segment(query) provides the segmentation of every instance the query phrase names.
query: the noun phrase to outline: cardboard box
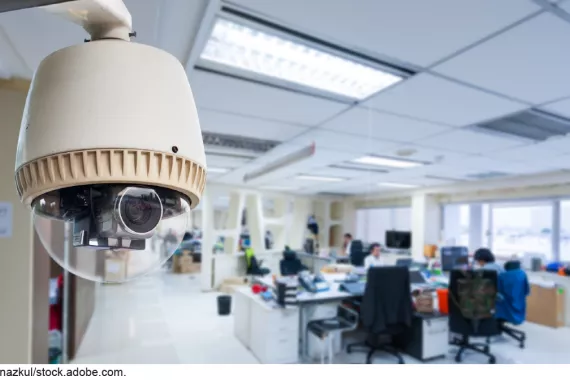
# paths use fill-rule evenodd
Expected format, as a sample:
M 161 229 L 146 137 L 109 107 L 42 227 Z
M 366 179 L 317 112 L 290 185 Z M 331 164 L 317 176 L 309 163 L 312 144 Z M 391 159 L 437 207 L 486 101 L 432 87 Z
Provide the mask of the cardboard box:
M 174 273 L 199 273 L 201 270 L 201 263 L 195 263 L 193 257 L 188 253 L 183 252 L 181 255 L 177 255 L 173 257 L 173 263 L 172 268 Z
M 434 311 L 434 299 L 431 293 L 422 293 L 415 297 L 415 301 L 416 311 L 420 313 L 433 313 Z
M 223 282 L 224 285 L 238 285 L 243 286 L 248 284 L 248 278 L 246 277 L 230 277 L 223 280 Z
M 105 269 L 104 276 L 106 282 L 121 282 L 125 280 L 127 276 L 127 272 L 129 253 L 127 252 L 107 252 L 105 260 Z
M 530 294 L 527 299 L 527 313 L 526 320 L 535 323 L 546 326 L 557 328 L 565 325 L 565 304 L 564 289 L 557 287 L 552 288 L 544 287 L 536 284 L 532 284 Z

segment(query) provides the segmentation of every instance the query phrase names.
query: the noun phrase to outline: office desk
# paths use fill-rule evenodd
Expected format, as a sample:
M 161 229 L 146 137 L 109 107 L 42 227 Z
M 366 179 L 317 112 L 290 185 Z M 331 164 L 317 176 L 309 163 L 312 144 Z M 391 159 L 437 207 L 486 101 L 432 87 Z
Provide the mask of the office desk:
M 297 256 L 301 261 L 302 264 L 307 267 L 310 272 L 315 273 L 320 272 L 322 268 L 334 261 L 331 257 L 321 257 L 316 254 L 312 254 L 301 252 L 297 252 Z
M 262 300 L 259 295 L 254 294 L 249 287 L 239 287 L 234 294 L 234 334 L 243 345 L 250 350 L 261 363 L 268 364 L 279 364 L 294 363 L 298 362 L 299 342 L 299 308 L 286 308 L 272 307 L 272 304 Z
M 336 316 L 338 305 L 344 300 L 354 298 L 352 294 L 339 290 L 340 282 L 335 282 L 345 278 L 347 274 L 338 274 L 323 274 L 324 279 L 329 283 L 330 289 L 327 291 L 315 293 L 303 292 L 298 294 L 297 298 L 299 309 L 299 316 L 298 320 L 299 328 L 300 354 L 304 357 L 308 356 L 315 359 L 320 358 L 320 341 L 315 337 L 309 334 L 309 341 L 305 341 L 305 335 L 308 322 L 319 319 L 332 318 Z M 271 288 L 274 286 L 272 276 L 265 276 L 256 279 L 257 282 Z M 341 351 L 342 343 L 340 333 L 336 333 L 334 351 L 335 355 Z

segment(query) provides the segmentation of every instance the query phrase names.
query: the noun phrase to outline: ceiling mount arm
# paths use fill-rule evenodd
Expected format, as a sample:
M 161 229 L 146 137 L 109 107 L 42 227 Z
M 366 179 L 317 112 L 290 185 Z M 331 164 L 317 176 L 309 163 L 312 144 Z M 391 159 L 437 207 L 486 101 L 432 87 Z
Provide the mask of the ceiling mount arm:
M 122 0 L 78 0 L 42 7 L 42 9 L 67 19 L 83 27 L 91 37 L 91 40 L 112 39 L 119 39 L 129 41 L 132 34 L 132 17 Z

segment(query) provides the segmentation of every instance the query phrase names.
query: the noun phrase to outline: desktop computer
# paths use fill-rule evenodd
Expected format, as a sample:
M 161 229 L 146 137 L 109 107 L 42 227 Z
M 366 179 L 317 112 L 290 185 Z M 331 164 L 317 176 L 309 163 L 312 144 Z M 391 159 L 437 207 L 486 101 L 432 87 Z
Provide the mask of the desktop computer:
M 447 247 L 443 247 L 440 249 L 441 263 L 441 269 L 445 272 L 449 272 L 458 267 L 464 266 L 468 264 L 468 248 L 463 246 L 451 246 Z
M 397 231 L 391 230 L 393 231 L 386 231 L 385 236 L 386 247 L 391 249 L 406 250 L 410 249 L 411 245 L 411 232 L 407 231 Z

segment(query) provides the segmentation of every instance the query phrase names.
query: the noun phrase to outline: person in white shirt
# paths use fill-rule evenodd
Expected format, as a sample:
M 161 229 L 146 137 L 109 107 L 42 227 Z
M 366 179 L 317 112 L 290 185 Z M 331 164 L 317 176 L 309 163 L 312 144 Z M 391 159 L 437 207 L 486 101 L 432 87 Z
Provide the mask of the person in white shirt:
M 349 256 L 351 252 L 350 252 L 352 240 L 353 240 L 352 235 L 349 233 L 345 233 L 344 236 L 344 240 L 343 249 L 344 247 L 343 253 L 347 256 Z
M 375 243 L 370 246 L 370 251 L 369 255 L 365 258 L 364 265 L 367 269 L 371 267 L 383 266 L 384 265 L 384 261 L 382 257 L 380 255 L 380 244 L 376 243 Z

